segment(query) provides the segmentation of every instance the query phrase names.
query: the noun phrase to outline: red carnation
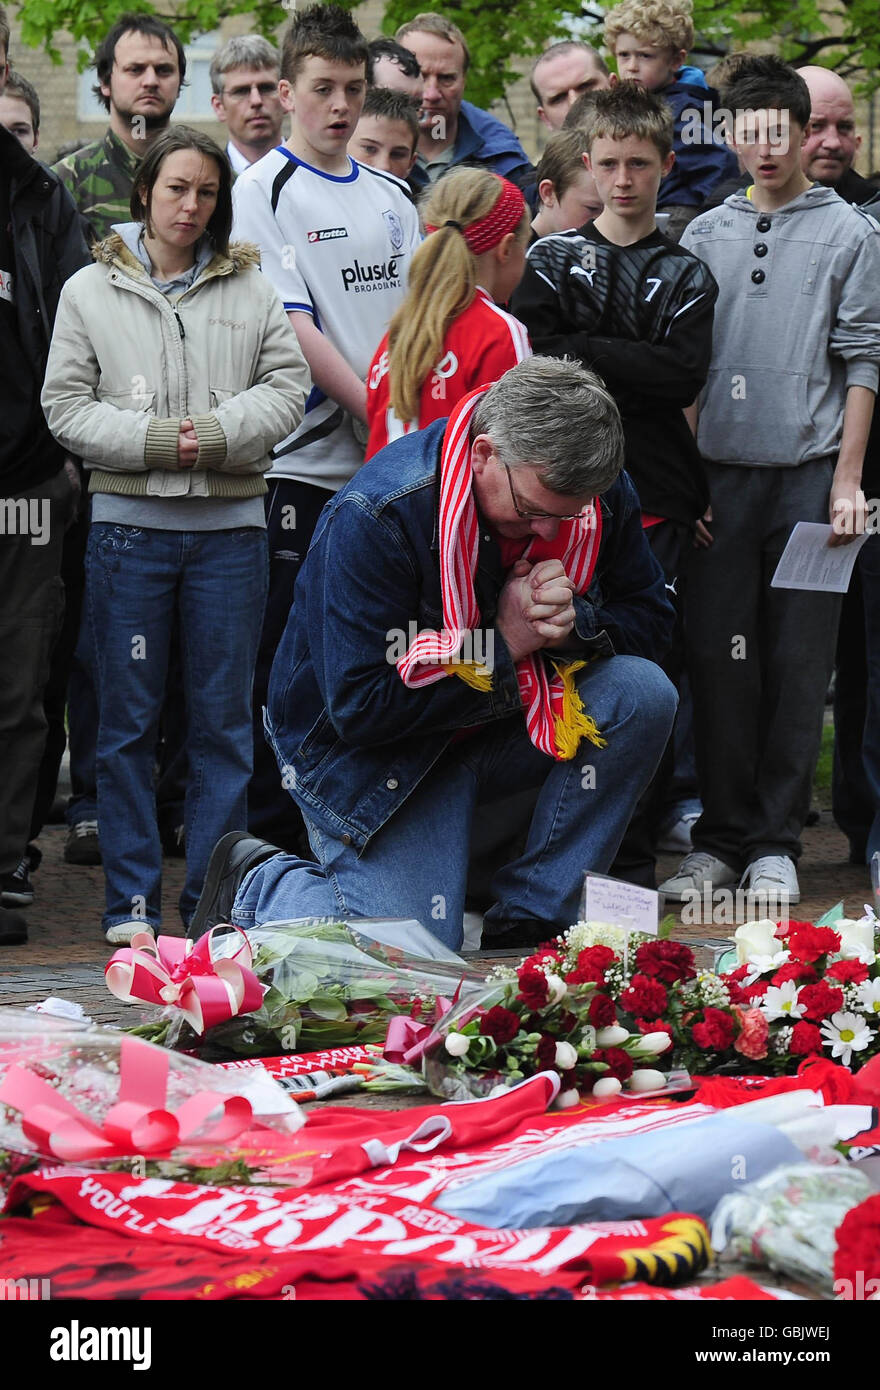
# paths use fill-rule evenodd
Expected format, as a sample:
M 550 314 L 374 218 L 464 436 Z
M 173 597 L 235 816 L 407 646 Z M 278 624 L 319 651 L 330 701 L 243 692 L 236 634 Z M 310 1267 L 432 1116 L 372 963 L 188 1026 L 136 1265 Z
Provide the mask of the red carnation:
M 831 965 L 825 972 L 826 978 L 831 978 L 842 984 L 860 984 L 867 980 L 869 973 L 868 968 L 863 962 L 856 960 L 840 960 Z
M 556 1039 L 549 1034 L 543 1033 L 536 1048 L 536 1059 L 543 1070 L 555 1068 L 556 1048 Z
M 519 968 L 524 969 L 540 968 L 541 965 L 551 962 L 559 963 L 563 961 L 564 957 L 558 950 L 542 949 L 530 956 L 522 962 Z
M 593 984 L 601 988 L 605 986 L 605 976 L 604 971 L 591 967 L 578 967 L 564 976 L 565 982 L 570 985 Z
M 480 1021 L 480 1033 L 493 1039 L 498 1046 L 503 1046 L 514 1038 L 520 1029 L 520 1021 L 518 1016 L 513 1012 L 501 1006 L 494 1006 L 483 1015 Z
M 799 961 L 789 961 L 779 968 L 770 981 L 774 986 L 778 986 L 788 981 L 813 982 L 818 978 L 816 972 L 811 966 Z
M 750 1002 L 756 999 L 760 999 L 767 991 L 769 987 L 769 981 L 765 980 L 758 980 L 743 989 L 742 994 L 746 1000 Z
M 604 971 L 616 962 L 617 956 L 611 948 L 601 944 L 582 949 L 577 958 L 577 966 L 580 968 Z
M 814 924 L 807 921 L 787 920 L 776 923 L 775 935 L 782 940 L 794 932 L 805 928 L 812 929 Z
M 595 1028 L 599 1028 L 616 1025 L 617 1020 L 616 1010 L 614 1002 L 607 994 L 597 993 L 590 1001 L 588 1016 L 588 1022 Z
M 875 1298 L 880 1290 L 880 1195 L 873 1195 L 848 1211 L 835 1233 L 836 1248 L 833 1269 L 836 1293 L 840 1296 L 861 1299 Z
M 821 1053 L 822 1045 L 822 1036 L 819 1028 L 813 1023 L 799 1021 L 794 1025 L 789 1045 L 789 1050 L 792 1055 L 805 1055 L 817 1053 Z
M 669 941 L 652 941 L 641 944 L 635 955 L 635 964 L 638 971 L 647 976 L 653 977 L 665 984 L 692 979 L 696 974 L 694 957 L 690 948 L 680 943 Z
M 730 1047 L 734 1036 L 734 1021 L 729 1015 L 718 1009 L 707 1007 L 704 1011 L 703 1022 L 694 1025 L 692 1032 L 695 1043 L 703 1049 L 721 1052 Z
M 549 996 L 549 988 L 545 974 L 540 970 L 533 968 L 522 968 L 518 971 L 519 991 L 518 997 L 531 1009 L 540 1009 L 547 1003 Z
M 665 1011 L 668 1002 L 666 990 L 660 982 L 643 974 L 635 974 L 630 985 L 620 996 L 620 1005 L 626 1012 L 635 1015 L 658 1017 Z
M 634 1067 L 632 1059 L 627 1052 L 620 1048 L 613 1047 L 598 1050 L 594 1053 L 593 1060 L 606 1063 L 609 1069 L 606 1074 L 624 1082 L 631 1077 Z
M 815 1021 L 827 1018 L 842 1007 L 844 997 L 842 989 L 830 986 L 822 979 L 817 983 L 803 986 L 798 993 L 798 1003 L 804 1007 L 804 1018 Z
M 828 927 L 815 927 L 808 924 L 793 924 L 794 929 L 789 932 L 789 948 L 791 955 L 802 961 L 813 962 L 823 956 L 839 951 L 841 942 L 840 935 Z
M 720 977 L 724 983 L 728 985 L 732 981 L 740 983 L 745 979 L 749 972 L 749 963 L 745 962 L 732 971 L 725 973 Z

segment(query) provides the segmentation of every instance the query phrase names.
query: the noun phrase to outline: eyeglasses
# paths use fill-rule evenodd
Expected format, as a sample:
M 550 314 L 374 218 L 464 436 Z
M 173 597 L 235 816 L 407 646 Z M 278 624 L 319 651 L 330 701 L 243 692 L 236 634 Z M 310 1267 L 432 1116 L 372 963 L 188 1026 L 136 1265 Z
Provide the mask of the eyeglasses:
M 515 512 L 522 519 L 551 519 L 559 521 L 572 520 L 580 518 L 588 508 L 585 506 L 575 513 L 562 515 L 539 510 L 526 511 L 521 508 L 514 489 L 510 467 L 496 456 L 497 461 L 501 463 L 507 474 L 511 497 Z
M 225 89 L 222 95 L 230 101 L 242 101 L 250 99 L 252 91 L 256 88 L 262 100 L 277 95 L 278 83 L 267 81 L 262 83 L 251 83 L 247 85 L 241 85 Z

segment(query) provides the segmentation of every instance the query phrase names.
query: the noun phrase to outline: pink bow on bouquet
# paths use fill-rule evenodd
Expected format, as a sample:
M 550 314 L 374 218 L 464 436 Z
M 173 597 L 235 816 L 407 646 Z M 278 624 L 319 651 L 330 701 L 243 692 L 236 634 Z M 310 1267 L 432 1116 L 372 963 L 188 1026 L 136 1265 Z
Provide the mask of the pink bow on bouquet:
M 10 1067 L 0 1085 L 0 1102 L 20 1112 L 23 1134 L 43 1156 L 73 1162 L 138 1155 L 166 1157 L 180 1144 L 216 1144 L 228 1141 L 246 1130 L 252 1119 L 252 1108 L 246 1098 L 204 1090 L 189 1098 L 173 1114 L 166 1109 L 169 1057 L 160 1050 L 131 1037 L 121 1042 L 119 1098 L 100 1125 L 89 1118 L 45 1080 L 21 1064 Z M 206 1126 L 209 1115 L 220 1107 L 221 1117 Z
M 383 1058 L 393 1063 L 411 1065 L 422 1057 L 431 1042 L 439 1037 L 436 1026 L 450 1010 L 454 1002 L 441 997 L 436 1000 L 433 1018 L 429 1024 L 405 1015 L 396 1016 L 390 1019 L 383 1049 Z
M 252 950 L 246 934 L 237 928 L 232 928 L 242 940 L 233 956 L 214 958 L 214 935 L 227 928 L 215 927 L 196 943 L 178 937 L 160 936 L 157 940 L 149 929 L 135 935 L 129 946 L 116 951 L 105 968 L 105 981 L 112 994 L 124 1002 L 145 1002 L 173 1005 L 181 1011 L 197 1034 L 234 1016 L 259 1010 L 263 996 L 263 987 L 252 970 Z

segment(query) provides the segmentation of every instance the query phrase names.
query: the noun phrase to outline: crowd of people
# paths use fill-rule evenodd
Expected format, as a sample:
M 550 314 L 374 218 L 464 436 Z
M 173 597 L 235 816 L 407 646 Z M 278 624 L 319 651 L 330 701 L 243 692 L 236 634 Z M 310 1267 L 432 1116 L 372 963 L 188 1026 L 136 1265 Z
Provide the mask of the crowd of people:
M 880 224 L 871 213 L 878 189 L 852 168 L 859 146 L 850 89 L 833 71 L 734 53 L 707 76 L 687 61 L 694 39 L 690 0 L 625 0 L 606 14 L 604 40 L 616 72 L 584 41 L 555 42 L 533 62 L 530 82 L 548 140 L 536 168 L 505 123 L 466 100 L 467 37 L 442 13 L 420 13 L 389 37 L 368 41 L 345 10 L 324 4 L 294 14 L 278 50 L 255 34 L 229 39 L 211 61 L 212 109 L 229 134 L 225 148 L 172 118 L 186 73 L 185 48 L 155 15 L 123 14 L 95 51 L 96 93 L 109 114 L 102 137 L 42 164 L 39 94 L 8 62 L 9 22 L 0 7 L 0 326 L 4 356 L 0 442 L 0 944 L 21 943 L 65 745 L 71 754 L 66 862 L 104 866 L 106 940 L 115 945 L 162 921 L 162 855 L 186 855 L 179 914 L 191 938 L 215 925 L 324 915 L 415 917 L 456 950 L 468 925 L 490 946 L 527 947 L 576 921 L 585 869 L 654 887 L 658 850 L 681 850 L 681 867 L 659 887 L 678 903 L 741 883 L 751 899 L 784 910 L 799 900 L 797 869 L 830 680 L 836 664 L 834 812 L 858 863 L 880 848 L 880 564 L 868 539 L 845 596 L 772 587 L 777 562 L 797 521 L 831 523 L 829 545 L 853 542 L 880 483 L 873 418 L 880 360 Z

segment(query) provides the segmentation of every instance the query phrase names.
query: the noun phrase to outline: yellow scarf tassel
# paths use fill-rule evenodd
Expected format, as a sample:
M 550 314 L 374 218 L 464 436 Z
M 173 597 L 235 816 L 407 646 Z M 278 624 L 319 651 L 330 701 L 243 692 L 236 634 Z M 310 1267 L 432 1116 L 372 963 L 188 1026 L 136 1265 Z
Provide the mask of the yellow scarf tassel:
M 484 664 L 473 662 L 455 662 L 441 666 L 447 674 L 452 674 L 457 676 L 473 689 L 487 693 L 492 687 L 492 672 Z
M 593 718 L 586 713 L 574 681 L 574 673 L 586 666 L 587 662 L 580 660 L 565 664 L 553 662 L 553 666 L 563 682 L 563 712 L 561 716 L 554 715 L 556 749 L 561 760 L 568 760 L 576 755 L 581 739 L 585 738 L 599 748 L 606 746 L 606 741 L 602 736 Z

